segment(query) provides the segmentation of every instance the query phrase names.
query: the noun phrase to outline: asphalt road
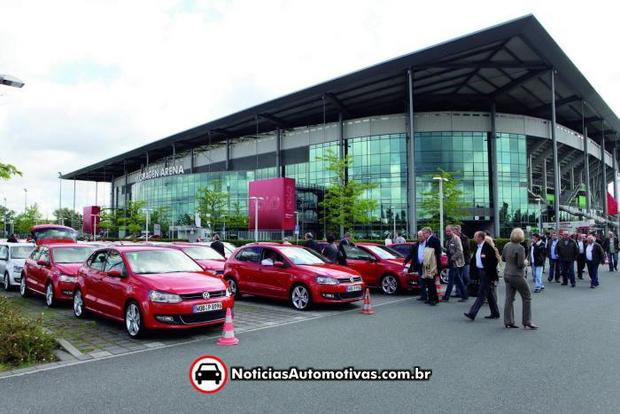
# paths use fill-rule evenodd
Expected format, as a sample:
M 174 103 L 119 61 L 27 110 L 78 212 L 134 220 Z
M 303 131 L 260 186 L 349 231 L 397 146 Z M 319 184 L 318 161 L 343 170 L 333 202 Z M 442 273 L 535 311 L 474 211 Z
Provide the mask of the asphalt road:
M 97 361 L 1 380 L 0 413 L 40 412 L 55 413 L 89 412 L 106 413 L 138 412 L 165 413 L 231 412 L 235 413 L 280 412 L 402 412 L 425 413 L 429 412 L 576 413 L 616 413 L 620 411 L 620 334 L 620 273 L 601 272 L 601 287 L 592 290 L 585 281 L 579 281 L 577 289 L 549 283 L 543 294 L 534 296 L 533 320 L 542 327 L 537 332 L 503 328 L 502 322 L 485 320 L 489 307 L 483 308 L 476 322 L 467 321 L 463 316 L 469 305 L 454 302 L 433 308 L 406 297 L 400 302 L 378 307 L 375 316 L 364 316 L 355 311 L 273 328 L 244 333 L 239 336 L 241 343 L 235 347 L 219 347 L 209 340 Z M 230 366 L 254 366 L 334 368 L 410 368 L 415 365 L 433 370 L 432 380 L 425 382 L 229 382 L 223 390 L 213 395 L 202 395 L 190 387 L 187 370 L 194 359 L 204 353 L 219 356 Z M 498 292 L 502 304 L 504 287 L 500 286 Z M 515 313 L 520 316 L 520 303 Z

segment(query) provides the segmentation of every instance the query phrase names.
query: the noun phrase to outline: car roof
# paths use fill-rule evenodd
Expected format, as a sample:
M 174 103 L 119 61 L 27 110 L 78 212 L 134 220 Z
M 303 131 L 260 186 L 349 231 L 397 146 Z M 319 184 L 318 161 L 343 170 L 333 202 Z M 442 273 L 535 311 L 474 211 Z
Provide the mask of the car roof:
M 172 250 L 177 251 L 180 249 L 175 249 L 170 247 L 162 246 L 140 245 L 115 245 L 99 249 L 98 250 L 114 249 L 120 252 L 148 251 Z
M 359 243 L 355 243 L 355 245 L 362 246 L 380 246 L 382 245 L 378 243 L 364 242 L 357 242 Z
M 40 246 L 42 246 L 47 247 L 51 249 L 56 248 L 76 248 L 74 247 L 83 248 L 89 248 L 93 250 L 94 246 L 83 243 L 47 243 Z
M 35 244 L 33 243 L 22 242 L 14 243 L 6 242 L 6 241 L 4 242 L 0 242 L 0 245 L 5 245 L 9 247 L 27 246 L 31 247 L 35 247 Z

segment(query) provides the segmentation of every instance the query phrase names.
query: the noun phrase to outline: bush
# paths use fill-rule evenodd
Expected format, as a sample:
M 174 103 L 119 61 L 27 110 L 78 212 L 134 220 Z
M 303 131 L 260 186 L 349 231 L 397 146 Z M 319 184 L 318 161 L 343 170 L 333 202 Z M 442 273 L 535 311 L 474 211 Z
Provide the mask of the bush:
M 43 330 L 41 318 L 35 320 L 22 316 L 6 298 L 0 297 L 0 314 L 2 317 L 0 320 L 0 365 L 6 365 L 15 367 L 25 365 L 44 362 L 49 362 L 55 360 L 53 352 L 56 347 L 56 342 L 54 338 Z

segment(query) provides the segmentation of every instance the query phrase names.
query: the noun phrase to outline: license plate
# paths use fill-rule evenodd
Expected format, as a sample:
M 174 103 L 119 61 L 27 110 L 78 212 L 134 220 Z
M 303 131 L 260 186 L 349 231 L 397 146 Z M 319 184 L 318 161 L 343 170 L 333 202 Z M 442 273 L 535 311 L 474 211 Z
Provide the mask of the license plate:
M 213 303 L 194 305 L 193 308 L 193 313 L 199 313 L 211 311 L 222 310 L 223 306 L 221 302 L 217 302 Z
M 362 286 L 360 285 L 350 285 L 352 286 L 347 286 L 347 287 L 346 291 L 349 292 L 361 291 L 362 290 Z

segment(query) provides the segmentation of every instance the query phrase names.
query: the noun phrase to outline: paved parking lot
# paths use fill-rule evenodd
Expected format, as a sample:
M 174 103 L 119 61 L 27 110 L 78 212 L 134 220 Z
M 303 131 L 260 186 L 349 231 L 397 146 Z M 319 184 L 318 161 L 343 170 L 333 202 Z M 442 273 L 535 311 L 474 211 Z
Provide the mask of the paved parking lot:
M 18 292 L 8 292 L 1 291 L 0 295 L 8 298 L 26 314 L 32 317 L 41 317 L 44 326 L 62 340 L 65 350 L 71 350 L 71 355 L 62 353 L 63 362 L 72 362 L 77 359 L 82 360 L 93 359 L 191 341 L 196 339 L 216 337 L 221 334 L 221 327 L 209 327 L 180 332 L 163 331 L 150 333 L 146 338 L 139 340 L 131 339 L 126 333 L 122 324 L 91 315 L 85 320 L 75 319 L 70 303 L 54 308 L 49 308 L 45 305 L 43 297 L 22 298 Z M 254 297 L 246 296 L 235 303 L 235 328 L 238 333 L 304 321 L 332 315 L 341 312 L 361 309 L 361 303 L 316 308 L 305 312 L 296 311 L 284 302 L 276 302 Z M 372 297 L 373 305 L 384 304 L 411 298 L 411 295 L 389 297 L 381 294 L 377 291 Z

